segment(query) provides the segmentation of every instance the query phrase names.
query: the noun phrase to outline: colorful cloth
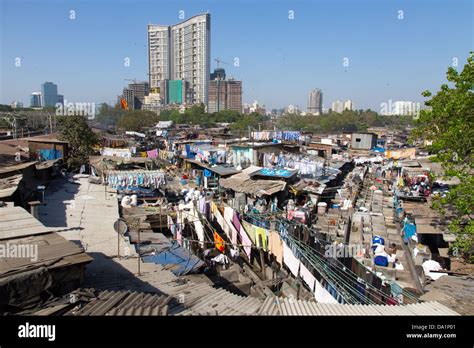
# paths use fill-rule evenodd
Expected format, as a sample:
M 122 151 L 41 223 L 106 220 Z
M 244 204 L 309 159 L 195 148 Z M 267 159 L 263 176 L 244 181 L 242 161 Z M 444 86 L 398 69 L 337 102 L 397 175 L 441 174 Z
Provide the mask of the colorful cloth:
M 222 237 L 214 230 L 214 238 L 215 246 L 220 252 L 224 252 L 225 250 L 224 241 Z
M 267 251 L 267 241 L 266 230 L 260 227 L 256 227 L 255 229 L 256 235 L 255 233 L 256 239 L 256 243 L 257 247 L 261 248 L 265 251 Z M 261 244 L 260 242 L 261 240 Z
M 147 154 L 149 158 L 154 158 L 158 157 L 158 150 L 156 149 L 148 151 L 147 150 Z

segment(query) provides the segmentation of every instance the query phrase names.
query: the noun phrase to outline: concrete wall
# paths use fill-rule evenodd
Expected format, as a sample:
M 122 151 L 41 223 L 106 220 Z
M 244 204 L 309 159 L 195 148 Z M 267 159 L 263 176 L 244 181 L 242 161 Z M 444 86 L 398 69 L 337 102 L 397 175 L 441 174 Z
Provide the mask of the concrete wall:
M 371 149 L 376 146 L 377 140 L 377 136 L 376 134 L 368 133 L 353 133 L 352 135 L 351 144 L 351 148 L 354 149 Z

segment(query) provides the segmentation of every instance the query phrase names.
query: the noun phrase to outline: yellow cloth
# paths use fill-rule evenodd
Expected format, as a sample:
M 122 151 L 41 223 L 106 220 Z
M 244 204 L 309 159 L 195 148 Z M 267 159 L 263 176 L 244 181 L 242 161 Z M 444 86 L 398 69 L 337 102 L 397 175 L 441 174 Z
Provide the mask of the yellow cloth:
M 140 157 L 147 157 L 147 152 L 146 151 L 144 152 L 140 152 Z
M 211 202 L 211 207 L 210 205 L 211 213 L 214 214 L 215 214 L 215 213 L 217 210 L 217 206 L 212 200 Z
M 253 244 L 256 244 L 256 235 L 255 226 L 245 221 L 242 221 L 242 225 L 250 238 Z
M 258 227 L 245 221 L 242 221 L 242 224 L 245 230 L 252 241 L 257 247 L 261 247 L 262 249 L 266 251 L 267 249 L 267 242 L 266 231 L 264 228 Z M 259 236 L 261 236 L 262 242 L 262 244 L 260 244 Z
M 266 230 L 260 227 L 255 227 L 256 243 L 257 247 L 261 247 L 265 252 L 267 249 L 267 243 Z M 262 245 L 260 245 L 260 238 L 261 236 Z

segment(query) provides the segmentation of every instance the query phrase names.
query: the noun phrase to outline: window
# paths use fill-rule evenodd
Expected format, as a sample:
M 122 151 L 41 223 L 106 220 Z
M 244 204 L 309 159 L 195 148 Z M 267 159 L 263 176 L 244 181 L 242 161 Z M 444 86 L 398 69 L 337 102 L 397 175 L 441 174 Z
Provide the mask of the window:
M 356 138 L 356 142 L 359 142 L 357 143 L 361 142 L 361 138 Z

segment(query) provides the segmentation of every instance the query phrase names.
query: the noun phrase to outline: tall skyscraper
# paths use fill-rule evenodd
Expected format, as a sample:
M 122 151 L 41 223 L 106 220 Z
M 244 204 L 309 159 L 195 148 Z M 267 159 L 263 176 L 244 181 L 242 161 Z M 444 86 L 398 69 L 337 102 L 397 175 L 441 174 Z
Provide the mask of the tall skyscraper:
M 202 14 L 191 17 L 187 20 L 175 25 L 148 25 L 149 84 L 153 91 L 160 90 L 163 80 L 185 80 L 189 85 L 189 93 L 191 97 L 190 103 L 201 103 L 208 104 L 208 95 L 210 72 L 210 14 Z
M 30 97 L 30 106 L 34 108 L 40 108 L 42 105 L 42 101 L 41 92 L 33 92 Z
M 308 113 L 316 115 L 318 115 L 322 114 L 322 97 L 323 99 L 322 91 L 319 89 L 314 89 L 309 92 L 308 107 Z
M 51 82 L 46 82 L 41 85 L 42 104 L 42 107 L 55 107 L 57 102 L 58 102 L 58 98 L 57 85 Z

